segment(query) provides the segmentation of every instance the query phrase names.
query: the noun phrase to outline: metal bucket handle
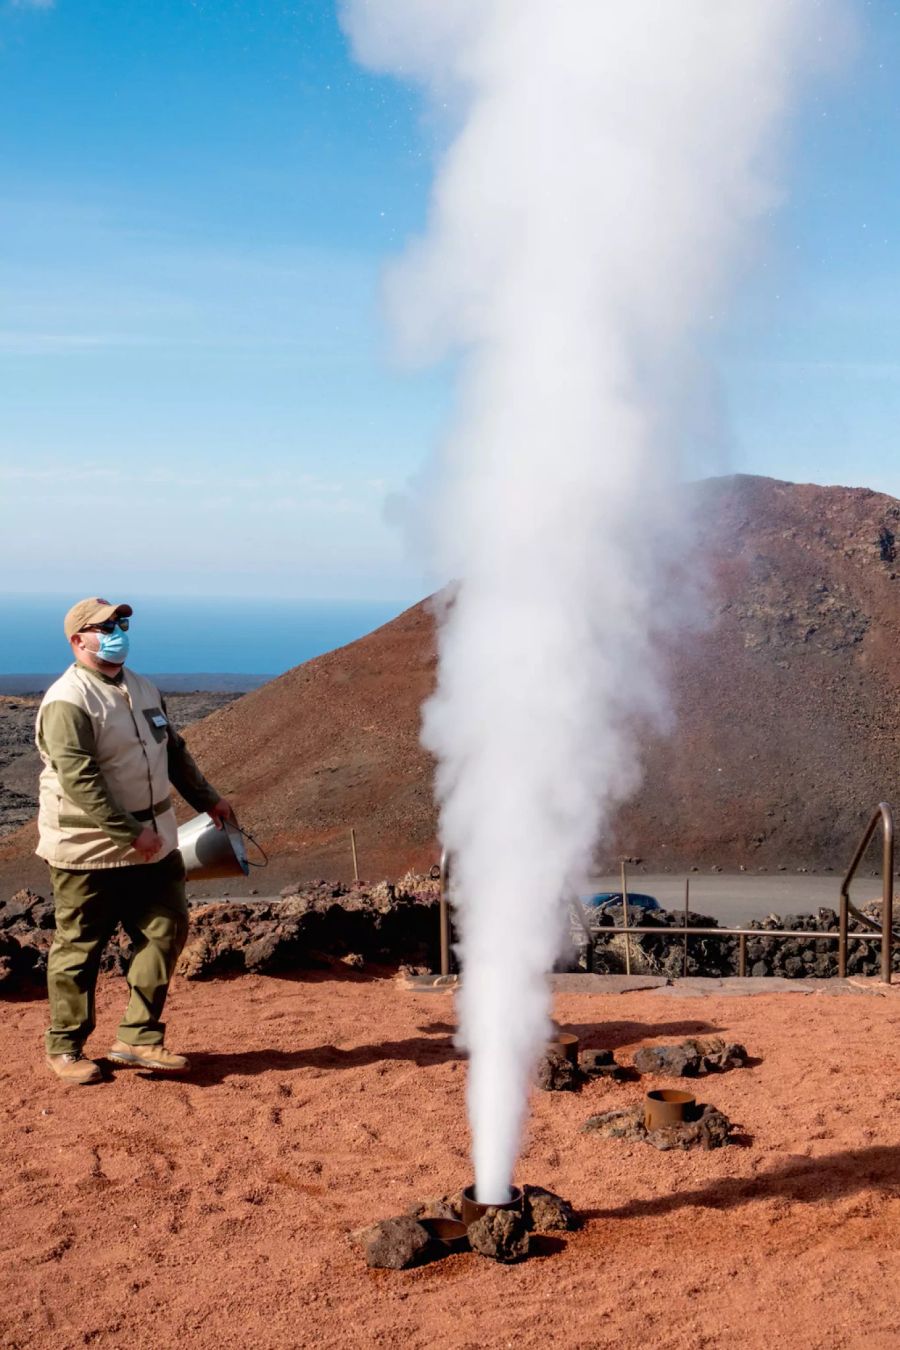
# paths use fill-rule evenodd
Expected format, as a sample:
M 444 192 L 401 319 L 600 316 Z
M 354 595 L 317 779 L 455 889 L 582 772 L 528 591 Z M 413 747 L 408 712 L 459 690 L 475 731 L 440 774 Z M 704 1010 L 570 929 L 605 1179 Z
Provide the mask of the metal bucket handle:
M 246 858 L 247 865 L 252 867 L 263 868 L 267 866 L 269 861 L 268 856 L 261 844 L 253 837 L 251 833 L 239 825 L 235 820 L 227 821 L 227 826 L 235 830 L 252 844 L 259 851 L 262 856 L 263 862 L 256 861 Z

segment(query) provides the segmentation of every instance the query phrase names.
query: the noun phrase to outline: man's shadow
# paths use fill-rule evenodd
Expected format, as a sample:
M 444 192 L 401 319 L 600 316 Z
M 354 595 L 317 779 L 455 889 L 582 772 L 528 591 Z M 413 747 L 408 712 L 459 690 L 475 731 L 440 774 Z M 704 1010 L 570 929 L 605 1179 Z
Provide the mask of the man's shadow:
M 324 1045 L 295 1050 L 262 1049 L 230 1053 L 197 1053 L 191 1055 L 191 1071 L 185 1081 L 201 1086 L 212 1086 L 231 1076 L 254 1076 L 272 1071 L 281 1072 L 310 1068 L 326 1071 L 337 1071 L 356 1068 L 388 1060 L 409 1062 L 423 1068 L 463 1058 L 449 1037 L 434 1038 L 415 1037 L 406 1039 L 359 1046 L 344 1050 L 332 1045 Z

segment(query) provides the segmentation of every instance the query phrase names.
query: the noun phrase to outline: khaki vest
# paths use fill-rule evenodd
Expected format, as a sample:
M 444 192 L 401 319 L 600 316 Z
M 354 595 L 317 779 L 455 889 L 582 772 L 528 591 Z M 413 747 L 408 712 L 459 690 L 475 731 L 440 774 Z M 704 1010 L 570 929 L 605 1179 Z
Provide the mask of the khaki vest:
M 166 723 L 161 722 L 161 696 L 151 681 L 126 669 L 120 683 L 107 683 L 74 664 L 45 693 L 37 717 L 38 746 L 44 766 L 40 779 L 37 855 L 58 868 L 105 868 L 140 864 L 147 861 L 131 848 L 117 843 L 90 821 L 76 804 L 67 799 L 51 762 L 39 743 L 43 708 L 58 699 L 75 705 L 89 714 L 95 730 L 97 764 L 118 807 L 149 824 L 154 818 L 163 846 L 149 861 L 158 862 L 177 847 L 177 823 L 170 796 Z

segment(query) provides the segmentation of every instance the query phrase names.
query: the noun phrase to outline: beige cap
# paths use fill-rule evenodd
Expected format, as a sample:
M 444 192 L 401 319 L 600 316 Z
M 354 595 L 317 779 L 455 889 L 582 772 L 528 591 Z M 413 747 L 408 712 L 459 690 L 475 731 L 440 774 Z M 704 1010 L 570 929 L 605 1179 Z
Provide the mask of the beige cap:
M 114 605 L 102 598 L 92 597 L 81 600 L 71 607 L 64 618 L 64 630 L 67 639 L 71 640 L 74 634 L 92 625 L 108 621 L 118 615 L 129 616 L 134 612 L 129 604 Z

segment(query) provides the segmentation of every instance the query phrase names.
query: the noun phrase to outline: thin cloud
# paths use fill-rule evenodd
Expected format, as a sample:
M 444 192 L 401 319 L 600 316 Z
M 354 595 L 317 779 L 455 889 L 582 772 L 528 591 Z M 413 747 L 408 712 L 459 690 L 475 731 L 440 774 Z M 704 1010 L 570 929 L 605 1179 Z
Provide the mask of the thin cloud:
M 116 345 L 116 339 L 98 335 L 71 333 L 35 333 L 11 331 L 0 331 L 0 352 L 16 355 L 41 355 L 90 350 Z
M 103 480 L 117 480 L 123 477 L 122 471 L 115 469 L 88 465 L 75 467 L 59 466 L 38 468 L 11 466 L 13 467 L 0 467 L 0 481 L 38 482 L 43 483 L 56 481 L 61 482 L 77 482 Z
M 232 508 L 239 497 L 242 510 L 255 511 L 263 507 L 269 514 L 365 514 L 377 500 L 366 491 L 356 492 L 354 483 L 338 480 L 331 480 L 311 474 L 286 471 L 253 475 L 227 475 L 227 493 L 209 496 L 209 487 L 217 479 L 213 471 L 187 473 L 176 468 L 156 468 L 142 475 L 145 497 L 152 488 L 168 493 L 174 488 L 182 492 L 197 491 L 192 510 L 207 511 Z M 94 485 L 132 484 L 134 479 L 133 471 L 96 464 L 71 465 L 45 465 L 0 465 L 0 483 L 17 484 L 25 492 L 31 484 L 45 494 L 49 485 Z

